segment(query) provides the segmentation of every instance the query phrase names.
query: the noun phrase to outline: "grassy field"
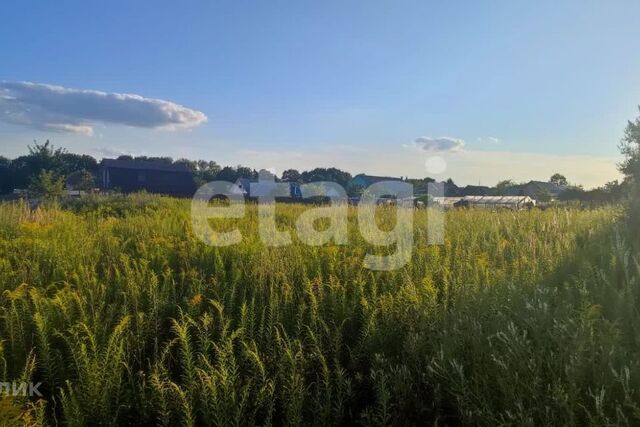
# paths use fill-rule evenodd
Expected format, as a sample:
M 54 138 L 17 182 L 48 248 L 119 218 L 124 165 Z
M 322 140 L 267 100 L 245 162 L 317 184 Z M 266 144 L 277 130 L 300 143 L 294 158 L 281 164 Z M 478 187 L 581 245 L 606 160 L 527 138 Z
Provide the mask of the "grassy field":
M 89 200 L 64 209 L 52 207 L 31 211 L 20 204 L 0 204 L 0 375 L 4 381 L 39 381 L 44 398 L 4 397 L 0 405 L 0 422 L 18 425 L 336 425 L 638 425 L 640 421 L 640 317 L 639 258 L 628 249 L 616 224 L 616 209 L 507 211 L 459 210 L 447 212 L 445 245 L 426 245 L 426 210 L 415 210 L 415 246 L 410 264 L 396 271 L 374 272 L 361 267 L 364 254 L 372 250 L 358 234 L 355 210 L 349 212 L 349 245 L 267 247 L 259 242 L 254 205 L 244 218 L 232 221 L 246 236 L 240 245 L 221 248 L 205 246 L 190 233 L 189 202 L 141 195 L 121 199 Z M 279 226 L 292 229 L 296 217 L 308 207 L 300 205 L 278 206 Z M 382 210 L 382 222 L 393 221 L 392 209 Z

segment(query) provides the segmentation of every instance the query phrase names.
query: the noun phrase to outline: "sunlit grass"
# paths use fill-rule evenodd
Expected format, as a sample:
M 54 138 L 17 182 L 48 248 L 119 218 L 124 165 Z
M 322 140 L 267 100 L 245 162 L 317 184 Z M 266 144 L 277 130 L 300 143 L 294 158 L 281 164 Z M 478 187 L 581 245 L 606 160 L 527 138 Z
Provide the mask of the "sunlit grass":
M 294 238 L 292 246 L 266 247 L 259 238 L 255 205 L 247 205 L 247 215 L 222 226 L 239 228 L 244 236 L 242 244 L 221 248 L 206 246 L 192 235 L 188 201 L 139 195 L 120 199 L 89 199 L 64 209 L 48 206 L 33 212 L 23 205 L 0 205 L 0 331 L 3 381 L 14 381 L 24 377 L 43 382 L 44 400 L 3 401 L 2 405 L 16 409 L 33 424 L 106 425 L 146 423 L 167 425 L 432 424 L 599 425 L 640 423 L 640 356 L 638 264 L 615 231 L 616 209 L 507 211 L 461 210 L 447 212 L 445 245 L 427 246 L 427 211 L 415 210 L 412 262 L 397 271 L 375 272 L 362 268 L 363 256 L 374 250 L 359 234 L 355 208 L 349 210 L 349 244 L 311 247 Z M 309 205 L 278 206 L 278 226 L 294 231 L 296 219 Z M 382 208 L 380 225 L 392 228 L 394 212 Z

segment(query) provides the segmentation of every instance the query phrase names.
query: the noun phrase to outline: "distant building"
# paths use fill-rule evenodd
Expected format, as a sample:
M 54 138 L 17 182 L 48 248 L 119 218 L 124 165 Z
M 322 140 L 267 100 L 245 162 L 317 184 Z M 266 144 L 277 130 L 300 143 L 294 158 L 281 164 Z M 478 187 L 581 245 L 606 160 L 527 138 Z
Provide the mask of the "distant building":
M 460 193 L 460 189 L 455 183 L 451 182 L 443 182 L 443 188 L 444 196 L 449 197 L 455 197 L 459 195 Z
M 487 186 L 480 186 L 468 185 L 458 189 L 458 194 L 462 196 L 482 196 L 491 195 L 493 190 Z
M 145 190 L 150 193 L 163 194 L 178 196 L 191 196 L 195 193 L 196 187 L 191 171 L 183 164 L 168 164 L 157 162 L 133 160 L 104 159 L 101 163 L 101 188 L 107 190 L 115 190 L 127 193 Z
M 235 183 L 243 195 L 250 198 L 255 198 L 268 195 L 275 190 L 275 182 L 271 181 L 255 181 L 245 178 L 239 178 Z M 294 182 L 277 183 L 289 185 L 288 196 L 282 196 L 297 199 L 302 197 L 299 183 Z
M 375 176 L 363 174 L 359 174 L 352 178 L 348 185 L 352 189 L 364 189 L 375 183 L 383 181 L 402 181 L 401 178 L 380 176 Z
M 568 186 L 563 186 L 548 182 L 540 181 L 534 181 L 532 180 L 525 184 L 513 186 L 507 189 L 504 195 L 515 196 L 528 196 L 537 199 L 546 196 L 550 197 L 552 199 L 556 199 L 561 194 L 567 190 Z
M 535 197 L 540 194 L 548 194 L 554 199 L 563 192 L 567 190 L 567 186 L 563 186 L 548 182 L 538 181 L 531 181 L 524 186 L 522 195 L 525 195 L 536 198 Z
M 433 197 L 432 199 L 433 203 L 434 203 L 441 206 L 446 209 L 454 208 L 457 203 L 459 203 L 462 199 L 462 197 Z
M 240 178 L 238 179 L 237 179 L 235 184 L 240 190 L 243 195 L 248 196 L 250 188 L 251 180 L 247 178 Z
M 464 197 L 434 197 L 432 201 L 447 209 L 457 207 L 474 207 L 496 209 L 501 208 L 505 208 L 514 210 L 518 210 L 530 208 L 536 206 L 536 201 L 528 196 L 466 196 Z
M 457 207 L 475 207 L 496 209 L 497 208 L 506 208 L 516 210 L 526 209 L 536 206 L 536 201 L 528 196 L 464 196 L 456 206 Z

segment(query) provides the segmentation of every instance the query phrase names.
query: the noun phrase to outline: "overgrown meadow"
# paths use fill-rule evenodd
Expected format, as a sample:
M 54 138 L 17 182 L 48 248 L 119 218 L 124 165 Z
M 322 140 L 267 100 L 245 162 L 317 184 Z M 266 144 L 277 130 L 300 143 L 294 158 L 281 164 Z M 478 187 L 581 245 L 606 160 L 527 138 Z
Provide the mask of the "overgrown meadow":
M 0 204 L 0 376 L 4 382 L 21 381 L 42 382 L 43 397 L 4 396 L 0 404 L 0 422 L 9 425 L 220 425 L 638 425 L 640 421 L 640 258 L 627 247 L 616 208 L 515 211 L 455 210 L 446 213 L 446 243 L 440 246 L 426 245 L 427 210 L 415 210 L 414 248 L 410 264 L 399 270 L 375 273 L 362 267 L 364 255 L 374 249 L 359 236 L 356 211 L 349 208 L 349 245 L 307 246 L 296 240 L 289 247 L 265 247 L 258 238 L 256 206 L 248 206 L 246 217 L 213 224 L 221 229 L 239 228 L 245 237 L 241 244 L 222 248 L 206 246 L 193 236 L 188 201 L 144 195 L 88 199 L 65 206 L 51 205 L 32 210 L 23 204 Z M 296 217 L 310 206 L 288 204 L 277 206 L 279 228 L 293 230 Z M 380 208 L 381 227 L 394 223 L 394 208 Z

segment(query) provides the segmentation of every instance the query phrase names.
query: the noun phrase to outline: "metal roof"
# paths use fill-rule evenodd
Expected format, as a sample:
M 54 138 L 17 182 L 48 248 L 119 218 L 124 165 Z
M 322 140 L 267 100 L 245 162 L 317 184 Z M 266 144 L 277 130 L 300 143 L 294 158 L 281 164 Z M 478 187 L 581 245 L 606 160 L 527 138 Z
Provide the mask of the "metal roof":
M 543 191 L 553 194 L 558 194 L 566 190 L 567 186 L 562 186 L 554 183 L 541 181 L 533 181 L 533 180 L 528 183 L 524 186 L 534 186 L 538 188 Z
M 382 176 L 376 176 L 364 174 L 359 174 L 355 176 L 350 180 L 352 181 L 359 178 L 362 179 L 366 180 L 367 182 L 372 183 L 383 181 L 401 181 L 401 179 L 396 177 Z
M 433 197 L 433 201 L 445 207 L 452 207 L 460 202 L 472 206 L 486 206 L 521 207 L 531 204 L 535 205 L 535 200 L 528 196 L 465 196 L 463 197 Z
M 451 205 L 462 200 L 462 197 L 433 197 L 432 201 L 433 200 L 436 203 L 443 205 Z
M 472 203 L 491 204 L 506 204 L 525 203 L 534 200 L 527 196 L 466 196 L 461 199 Z

